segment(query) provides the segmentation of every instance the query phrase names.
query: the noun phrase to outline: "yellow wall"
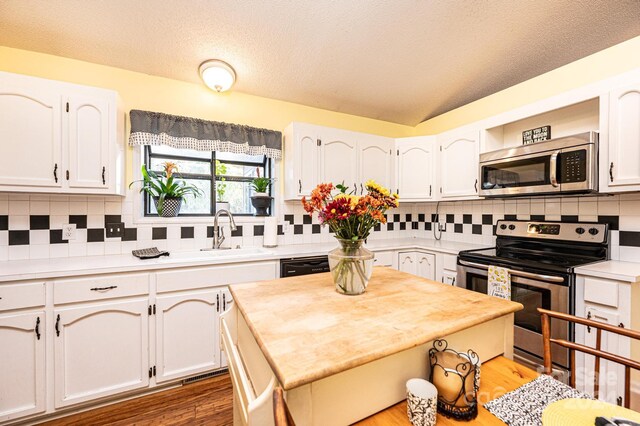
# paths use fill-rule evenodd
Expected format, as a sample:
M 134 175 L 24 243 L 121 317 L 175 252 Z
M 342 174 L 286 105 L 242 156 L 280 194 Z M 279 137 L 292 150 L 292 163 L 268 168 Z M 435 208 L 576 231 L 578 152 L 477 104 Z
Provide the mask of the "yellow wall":
M 421 123 L 415 129 L 416 135 L 432 135 L 499 114 L 503 112 L 571 90 L 640 67 L 640 36 L 629 40 L 536 77 Z

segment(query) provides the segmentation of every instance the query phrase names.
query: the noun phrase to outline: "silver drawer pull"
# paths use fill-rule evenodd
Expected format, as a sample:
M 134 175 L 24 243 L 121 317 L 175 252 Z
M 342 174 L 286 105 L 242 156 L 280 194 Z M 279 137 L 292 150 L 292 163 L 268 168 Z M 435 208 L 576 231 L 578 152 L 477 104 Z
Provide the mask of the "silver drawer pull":
M 106 291 L 110 290 L 115 289 L 118 287 L 116 286 L 110 286 L 106 287 L 97 287 L 89 289 L 92 291 Z

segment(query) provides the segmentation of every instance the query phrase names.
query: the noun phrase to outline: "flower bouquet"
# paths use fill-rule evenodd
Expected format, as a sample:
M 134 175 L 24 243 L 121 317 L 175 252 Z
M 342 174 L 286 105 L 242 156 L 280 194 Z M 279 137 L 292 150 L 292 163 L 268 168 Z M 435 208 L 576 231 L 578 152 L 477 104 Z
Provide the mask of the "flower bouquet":
M 312 191 L 310 201 L 303 197 L 302 203 L 306 212 L 310 215 L 317 211 L 320 224 L 324 226 L 328 225 L 341 245 L 329 253 L 329 262 L 337 292 L 345 294 L 354 295 L 364 293 L 371 275 L 375 255 L 361 246 L 377 223 L 386 223 L 385 213 L 388 209 L 399 207 L 398 194 L 391 194 L 389 190 L 371 180 L 366 183 L 367 194 L 360 196 L 347 192 L 347 187 L 341 184 L 335 186 L 331 183 L 321 183 Z

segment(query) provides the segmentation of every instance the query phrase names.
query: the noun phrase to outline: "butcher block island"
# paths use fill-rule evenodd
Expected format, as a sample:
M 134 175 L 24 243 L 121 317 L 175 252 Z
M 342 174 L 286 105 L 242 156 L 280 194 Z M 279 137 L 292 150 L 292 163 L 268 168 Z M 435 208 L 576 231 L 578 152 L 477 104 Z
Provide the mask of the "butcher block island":
M 228 359 L 234 390 L 234 424 L 273 425 L 272 392 L 277 385 L 285 390 L 287 404 L 297 425 L 347 425 L 362 419 L 405 399 L 405 382 L 414 377 L 428 378 L 428 351 L 434 340 L 443 338 L 458 351 L 475 350 L 483 362 L 500 355 L 512 358 L 514 312 L 523 308 L 520 304 L 432 281 L 388 268 L 376 267 L 366 292 L 357 296 L 347 296 L 336 293 L 330 273 L 294 277 L 230 286 L 234 301 L 233 308 L 224 314 L 221 321 L 223 348 Z

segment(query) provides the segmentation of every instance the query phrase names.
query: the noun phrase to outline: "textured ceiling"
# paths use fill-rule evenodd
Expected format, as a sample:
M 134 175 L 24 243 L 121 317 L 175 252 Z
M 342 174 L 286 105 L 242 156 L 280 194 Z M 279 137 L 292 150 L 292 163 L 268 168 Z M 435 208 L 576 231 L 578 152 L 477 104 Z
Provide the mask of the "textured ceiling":
M 42 52 L 186 81 L 199 82 L 198 65 L 206 59 L 218 58 L 229 62 L 238 73 L 235 91 L 410 125 L 450 110 L 636 36 L 640 35 L 640 0 L 295 0 L 0 0 L 0 45 Z

